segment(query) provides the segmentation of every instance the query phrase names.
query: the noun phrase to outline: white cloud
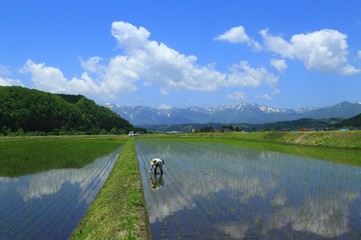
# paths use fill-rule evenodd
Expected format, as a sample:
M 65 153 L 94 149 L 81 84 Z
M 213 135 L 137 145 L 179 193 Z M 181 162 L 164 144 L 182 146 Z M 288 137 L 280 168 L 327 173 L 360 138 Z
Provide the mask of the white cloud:
M 10 71 L 6 66 L 0 65 L 0 86 L 18 86 L 22 85 L 20 80 L 10 78 L 6 77 L 6 76 L 10 75 Z
M 233 99 L 239 100 L 241 99 L 245 99 L 247 98 L 247 94 L 243 92 L 239 91 L 235 92 L 231 93 L 233 94 L 228 94 L 227 97 Z
M 132 92 L 138 89 L 134 82 L 139 80 L 139 74 L 137 70 L 138 66 L 140 68 L 142 67 L 140 63 L 133 59 L 130 59 L 125 56 L 116 56 L 110 60 L 107 66 L 105 66 L 106 70 L 102 80 L 102 87 L 105 92 L 115 92 L 113 93 L 122 92 Z
M 361 69 L 358 69 L 354 67 L 351 65 L 347 64 L 346 66 L 342 67 L 341 71 L 339 72 L 345 75 L 349 75 L 356 74 L 361 72 Z
M 264 84 L 268 85 L 276 94 L 278 90 L 275 86 L 280 78 L 270 73 L 264 68 L 252 68 L 247 61 L 241 61 L 239 65 L 233 65 L 230 70 L 230 75 L 229 73 L 227 81 L 228 86 L 232 86 L 255 87 L 259 87 Z
M 165 104 L 162 104 L 158 106 L 158 109 L 164 109 L 165 110 L 173 108 L 169 105 Z
M 51 92 L 98 95 L 103 98 L 108 99 L 116 96 L 122 92 L 132 92 L 138 90 L 139 86 L 146 87 L 159 84 L 161 94 L 167 95 L 172 91 L 191 90 L 208 92 L 215 91 L 225 87 L 257 87 L 266 84 L 274 91 L 278 78 L 263 68 L 253 68 L 245 61 L 233 66 L 228 73 L 222 73 L 216 70 L 212 64 L 201 66 L 197 64 L 197 57 L 193 55 L 185 55 L 173 49 L 162 43 L 150 40 L 150 32 L 143 27 L 138 27 L 126 22 L 113 22 L 111 34 L 116 40 L 118 46 L 123 52 L 107 60 L 99 56 L 95 56 L 85 60 L 80 57 L 80 64 L 84 71 L 81 76 L 68 79 L 64 76 L 60 69 L 48 66 L 44 63 L 36 63 L 29 59 L 22 68 L 22 73 L 31 73 L 31 78 L 37 88 Z M 255 43 L 250 39 L 245 42 L 255 47 Z
M 13 79 L 9 78 L 4 78 L 0 76 L 0 86 L 18 86 L 22 85 L 20 80 Z
M 289 42 L 278 36 L 274 36 L 269 34 L 267 29 L 260 31 L 261 36 L 263 37 L 264 45 L 267 49 L 280 55 L 283 57 L 291 59 L 296 59 L 302 61 L 307 69 L 312 70 L 330 71 L 346 75 L 354 74 L 360 72 L 360 69 L 356 69 L 348 63 L 348 46 L 346 41 L 347 35 L 331 29 L 325 29 L 306 34 L 299 34 L 293 35 Z
M 272 97 L 268 95 L 270 94 L 262 94 L 264 95 L 257 96 L 257 98 L 264 99 L 270 101 L 268 100 L 272 100 Z
M 359 50 L 357 54 L 357 58 L 361 59 L 361 50 Z
M 10 71 L 9 71 L 8 67 L 1 65 L 0 66 L 0 76 L 5 76 L 10 75 Z
M 135 26 L 129 23 L 121 21 L 117 22 L 113 22 L 112 24 L 112 28 L 111 32 L 113 37 L 115 37 L 120 47 L 125 49 L 127 55 L 133 55 L 140 50 L 142 50 L 138 48 L 141 47 L 146 47 L 149 43 L 148 39 L 150 35 L 150 31 L 149 33 L 144 27 L 140 27 L 138 28 Z M 158 44 L 155 42 L 153 42 L 153 44 Z M 135 52 L 131 52 L 135 50 Z M 140 51 L 138 52 L 141 53 Z
M 37 88 L 47 91 L 61 93 L 71 93 L 75 94 L 80 93 L 89 93 L 100 92 L 99 86 L 94 83 L 87 73 L 83 73 L 80 79 L 76 78 L 72 78 L 71 80 L 66 79 L 60 69 L 53 67 L 48 67 L 45 63 L 41 63 L 37 64 L 30 59 L 25 62 L 25 64 L 21 70 L 22 73 L 30 73 L 32 76 L 32 80 L 35 84 Z
M 287 69 L 287 65 L 285 61 L 286 60 L 281 59 L 271 59 L 270 61 L 270 65 L 277 69 L 278 72 L 281 73 L 285 73 L 283 72 Z
M 261 48 L 260 44 L 256 41 L 252 39 L 247 35 L 243 26 L 237 26 L 239 27 L 234 27 L 222 34 L 214 38 L 215 41 L 227 41 L 231 43 L 242 43 L 247 44 L 247 45 L 252 47 L 255 50 L 261 50 Z
M 178 52 L 162 43 L 148 40 L 150 34 L 145 28 L 141 27 L 137 28 L 129 23 L 121 22 L 114 22 L 112 26 L 112 34 L 117 40 L 119 47 L 124 49 L 124 52 L 127 56 L 127 61 L 134 61 L 134 66 L 127 67 L 138 74 L 138 78 L 153 83 L 159 83 L 164 86 L 171 88 L 205 91 L 213 91 L 218 89 L 224 81 L 225 76 L 215 70 L 210 66 L 200 66 L 195 63 L 197 59 L 194 55 L 187 56 Z
M 90 58 L 89 59 L 84 61 L 82 58 L 80 58 L 81 66 L 84 70 L 89 72 L 94 73 L 102 71 L 104 71 L 104 67 L 99 63 L 103 60 L 101 57 L 95 56 Z
M 164 95 L 168 95 L 169 93 L 170 92 L 166 89 L 161 88 L 160 91 L 161 94 Z

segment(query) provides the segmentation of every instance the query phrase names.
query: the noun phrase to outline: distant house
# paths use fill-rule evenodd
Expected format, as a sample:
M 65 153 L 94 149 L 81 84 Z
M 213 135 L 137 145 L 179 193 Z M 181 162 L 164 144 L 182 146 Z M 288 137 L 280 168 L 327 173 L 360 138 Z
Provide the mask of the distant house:
M 222 128 L 221 127 L 220 132 L 230 132 L 232 131 L 228 128 Z
M 299 129 L 299 131 L 309 131 L 309 129 L 307 128 L 303 128 Z

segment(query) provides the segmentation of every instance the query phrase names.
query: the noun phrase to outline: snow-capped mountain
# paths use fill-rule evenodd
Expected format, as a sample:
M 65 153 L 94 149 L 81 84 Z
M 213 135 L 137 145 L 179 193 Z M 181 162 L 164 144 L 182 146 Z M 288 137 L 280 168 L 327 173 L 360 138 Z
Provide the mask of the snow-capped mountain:
M 317 119 L 326 118 L 349 118 L 361 113 L 361 102 L 349 103 L 351 102 L 343 102 L 335 105 L 319 108 L 309 107 L 290 109 L 275 108 L 263 105 L 259 105 L 254 103 L 243 103 L 231 106 L 222 106 L 203 108 L 199 107 L 175 108 L 160 108 L 160 109 L 144 106 L 122 106 L 108 103 L 104 105 L 135 125 L 154 124 L 158 125 L 167 124 L 198 123 L 264 123 L 281 121 L 294 120 L 302 118 L 313 118 Z

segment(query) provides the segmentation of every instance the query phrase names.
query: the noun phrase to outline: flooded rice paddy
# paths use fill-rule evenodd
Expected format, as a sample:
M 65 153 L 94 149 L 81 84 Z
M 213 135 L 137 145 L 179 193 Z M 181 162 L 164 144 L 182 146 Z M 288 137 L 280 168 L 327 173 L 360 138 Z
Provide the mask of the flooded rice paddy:
M 107 178 L 113 167 L 123 147 L 121 147 L 109 155 L 97 158 L 94 162 L 79 169 L 55 169 L 44 172 L 18 177 L 0 177 L 0 239 L 67 239 L 80 220 L 90 204 Z
M 361 167 L 341 164 L 276 152 L 257 150 L 214 143 L 188 143 L 184 141 L 171 141 L 142 139 L 137 141 L 136 145 L 142 176 L 149 217 L 152 239 L 361 239 Z M 159 157 L 165 160 L 163 177 L 149 173 L 150 158 Z

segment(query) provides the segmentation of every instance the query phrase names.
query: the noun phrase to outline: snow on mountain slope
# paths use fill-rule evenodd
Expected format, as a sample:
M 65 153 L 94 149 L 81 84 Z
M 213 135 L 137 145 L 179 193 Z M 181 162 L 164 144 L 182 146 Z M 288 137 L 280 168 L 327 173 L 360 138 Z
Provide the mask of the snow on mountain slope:
M 155 108 L 144 106 L 124 106 L 108 103 L 104 105 L 109 108 L 130 122 L 135 125 L 152 124 L 160 125 L 165 124 L 198 123 L 262 123 L 300 119 L 301 118 L 315 118 L 315 119 L 336 117 L 334 118 L 349 118 L 361 113 L 361 102 L 344 102 L 333 105 L 320 108 L 312 107 L 308 107 L 289 109 L 276 108 L 264 105 L 259 105 L 255 103 L 247 103 L 243 102 L 236 105 L 230 106 L 220 105 L 222 106 L 204 108 L 192 106 L 185 108 L 173 108 L 168 106 L 165 108 Z

